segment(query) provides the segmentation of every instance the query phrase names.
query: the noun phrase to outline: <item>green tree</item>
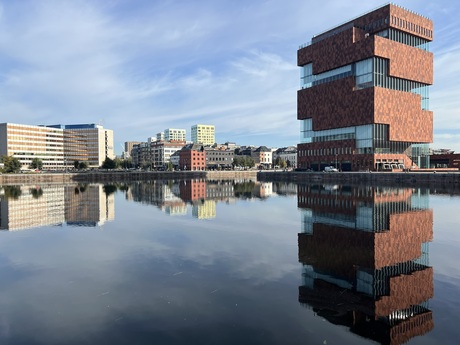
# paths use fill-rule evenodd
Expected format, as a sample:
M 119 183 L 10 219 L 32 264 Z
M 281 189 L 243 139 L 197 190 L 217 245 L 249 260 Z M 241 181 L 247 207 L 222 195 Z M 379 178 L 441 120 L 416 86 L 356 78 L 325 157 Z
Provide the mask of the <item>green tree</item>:
M 125 158 L 127 159 L 122 159 L 121 162 L 121 167 L 125 169 L 131 168 L 132 166 L 132 158 Z
M 43 191 L 40 187 L 37 187 L 29 189 L 30 192 L 33 197 L 33 198 L 37 199 L 41 197 L 43 195 Z
M 255 162 L 253 158 L 249 156 L 243 156 L 243 163 L 245 167 L 251 168 L 255 166 Z
M 168 161 L 170 162 L 167 162 L 166 166 L 166 170 L 168 171 L 172 171 L 174 170 L 174 166 L 172 162 Z
M 107 184 L 103 186 L 103 190 L 106 195 L 108 196 L 116 192 L 117 190 L 117 186 L 112 184 Z
M 108 157 L 104 160 L 104 161 L 101 167 L 104 169 L 115 169 L 116 167 L 116 162 Z
M 75 169 L 79 169 L 79 164 L 81 163 L 77 160 L 76 159 L 73 163 L 73 165 Z
M 29 166 L 30 169 L 35 169 L 42 170 L 43 166 L 43 163 L 41 159 L 37 158 L 33 158 L 30 165 Z
M 10 156 L 4 156 L 3 155 L 2 160 L 4 164 L 4 172 L 7 173 L 17 173 L 19 172 L 21 168 L 21 164 L 18 158 Z
M 115 164 L 115 168 L 120 168 L 122 165 L 122 160 L 120 158 L 116 157 L 114 160 Z
M 79 161 L 78 168 L 79 170 L 83 170 L 88 168 L 88 166 L 89 166 L 87 161 L 81 161 L 80 163 Z
M 15 186 L 15 185 L 13 186 L 3 186 L 4 192 L 5 197 L 9 199 L 9 198 L 13 199 L 17 199 L 21 196 L 22 192 L 21 187 L 19 186 Z

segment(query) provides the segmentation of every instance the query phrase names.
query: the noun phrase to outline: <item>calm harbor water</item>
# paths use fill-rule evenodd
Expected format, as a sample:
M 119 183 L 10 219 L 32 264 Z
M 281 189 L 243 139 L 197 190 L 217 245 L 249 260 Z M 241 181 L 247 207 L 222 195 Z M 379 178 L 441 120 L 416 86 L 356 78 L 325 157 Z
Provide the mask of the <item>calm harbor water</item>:
M 0 344 L 397 344 L 457 344 L 460 334 L 458 311 L 460 307 L 460 234 L 458 217 L 460 197 L 417 188 L 362 187 L 232 181 L 153 181 L 149 183 L 0 186 Z

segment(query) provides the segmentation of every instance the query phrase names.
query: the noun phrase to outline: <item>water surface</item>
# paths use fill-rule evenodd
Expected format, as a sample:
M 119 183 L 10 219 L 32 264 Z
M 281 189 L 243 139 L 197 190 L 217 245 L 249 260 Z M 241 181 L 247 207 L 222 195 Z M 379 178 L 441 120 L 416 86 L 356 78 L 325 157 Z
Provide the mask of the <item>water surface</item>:
M 327 185 L 303 185 L 238 181 L 155 181 L 148 183 L 97 185 L 59 185 L 3 186 L 0 190 L 0 247 L 0 274 L 2 285 L 0 296 L 0 343 L 5 344 L 332 344 L 455 344 L 460 336 L 458 321 L 460 274 L 460 239 L 456 214 L 460 208 L 460 198 L 417 188 L 380 188 Z

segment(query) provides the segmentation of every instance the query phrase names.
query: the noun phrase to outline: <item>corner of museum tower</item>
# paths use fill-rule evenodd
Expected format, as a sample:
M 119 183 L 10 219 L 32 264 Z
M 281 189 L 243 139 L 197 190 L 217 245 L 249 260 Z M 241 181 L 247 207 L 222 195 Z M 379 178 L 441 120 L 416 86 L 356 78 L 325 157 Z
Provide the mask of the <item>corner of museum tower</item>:
M 310 42 L 300 47 L 297 53 L 298 65 L 301 69 L 301 85 L 297 95 L 297 117 L 301 124 L 301 141 L 298 145 L 298 167 L 318 171 L 332 165 L 343 171 L 382 170 L 429 167 L 429 145 L 433 137 L 433 114 L 429 109 L 429 87 L 433 82 L 433 55 L 429 50 L 429 44 L 433 38 L 433 23 L 430 19 L 393 4 L 388 4 L 313 37 Z

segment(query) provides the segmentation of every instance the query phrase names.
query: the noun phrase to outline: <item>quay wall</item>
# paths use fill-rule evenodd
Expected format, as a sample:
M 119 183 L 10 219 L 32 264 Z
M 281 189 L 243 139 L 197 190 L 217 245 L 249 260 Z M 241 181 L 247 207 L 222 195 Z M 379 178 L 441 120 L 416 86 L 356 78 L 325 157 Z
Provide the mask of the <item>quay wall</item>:
M 448 189 L 460 189 L 460 172 L 372 172 L 340 172 L 336 173 L 280 171 L 259 171 L 251 170 L 249 171 L 192 171 L 170 172 L 138 172 L 118 171 L 75 173 L 47 173 L 25 174 L 6 174 L 0 175 L 0 184 L 23 184 L 46 183 L 65 183 L 78 182 L 97 183 L 143 181 L 152 180 L 191 179 L 226 180 L 236 180 L 241 179 L 246 180 L 296 182 L 302 182 L 336 184 L 354 184 L 416 187 L 444 187 Z
M 4 185 L 44 183 L 65 183 L 78 182 L 97 183 L 120 182 L 159 180 L 186 179 L 199 179 L 222 180 L 237 180 L 241 179 L 248 180 L 256 180 L 257 176 L 257 171 L 191 171 L 169 172 L 165 171 L 161 172 L 125 171 L 107 171 L 101 172 L 72 173 L 37 173 L 15 174 L 6 174 L 0 175 L 0 184 Z
M 429 188 L 444 187 L 448 189 L 460 189 L 460 172 L 336 172 L 332 173 L 318 172 L 296 172 L 292 171 L 288 172 L 264 171 L 258 173 L 257 177 L 259 181 L 307 182 L 314 183 L 361 185 L 408 187 L 427 187 Z

